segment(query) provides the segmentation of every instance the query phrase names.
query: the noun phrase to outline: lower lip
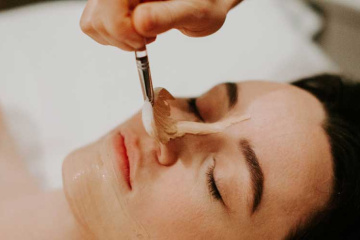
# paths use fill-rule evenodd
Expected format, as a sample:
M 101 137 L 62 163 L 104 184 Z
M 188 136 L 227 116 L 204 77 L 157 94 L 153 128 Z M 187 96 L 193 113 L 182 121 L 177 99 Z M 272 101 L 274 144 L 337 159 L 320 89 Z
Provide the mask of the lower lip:
M 129 188 L 131 190 L 132 188 L 130 180 L 130 168 L 129 159 L 127 153 L 127 149 L 126 149 L 124 136 L 119 133 L 118 133 L 115 138 L 114 140 L 115 148 L 116 151 L 118 156 L 119 156 L 118 167 L 123 176 L 125 181 L 126 181 Z

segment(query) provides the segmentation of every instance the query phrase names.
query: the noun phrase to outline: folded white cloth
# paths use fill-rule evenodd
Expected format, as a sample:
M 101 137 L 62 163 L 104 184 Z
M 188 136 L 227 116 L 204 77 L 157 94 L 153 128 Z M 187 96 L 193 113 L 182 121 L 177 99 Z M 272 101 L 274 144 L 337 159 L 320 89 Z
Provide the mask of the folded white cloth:
M 323 26 L 323 18 L 316 13 L 305 1 L 301 0 L 272 0 L 277 2 L 279 8 L 283 10 L 285 14 L 293 28 L 302 33 L 309 38 L 311 38 L 321 30 Z

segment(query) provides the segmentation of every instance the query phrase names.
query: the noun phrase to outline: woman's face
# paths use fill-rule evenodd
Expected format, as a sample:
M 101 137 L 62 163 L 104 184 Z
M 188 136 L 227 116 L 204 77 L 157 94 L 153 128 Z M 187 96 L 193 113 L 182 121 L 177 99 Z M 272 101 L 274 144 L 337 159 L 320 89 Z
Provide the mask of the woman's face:
M 161 146 L 144 131 L 140 112 L 99 140 L 70 154 L 65 161 L 63 167 L 64 188 L 70 205 L 83 230 L 97 239 L 269 239 L 281 239 L 294 227 L 306 219 L 313 212 L 322 208 L 328 200 L 331 193 L 332 183 L 332 165 L 329 142 L 321 125 L 325 118 L 325 113 L 320 102 L 308 93 L 290 85 L 264 82 L 244 82 L 236 84 L 220 84 L 196 99 L 196 109 L 185 99 L 177 99 L 172 103 L 173 117 L 180 120 L 214 122 L 235 115 L 250 115 L 251 119 L 228 127 L 224 132 L 208 135 L 186 135 Z

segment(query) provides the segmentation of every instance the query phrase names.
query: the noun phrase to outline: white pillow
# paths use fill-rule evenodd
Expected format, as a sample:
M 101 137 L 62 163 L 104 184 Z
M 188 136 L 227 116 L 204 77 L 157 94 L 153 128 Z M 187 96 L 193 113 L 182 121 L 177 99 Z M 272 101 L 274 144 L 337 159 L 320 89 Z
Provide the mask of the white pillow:
M 133 53 L 127 53 L 111 47 L 105 47 L 97 44 L 79 31 L 79 20 L 85 2 L 55 2 L 40 4 L 0 13 L 0 98 L 11 129 L 20 146 L 21 152 L 29 164 L 31 170 L 40 180 L 45 188 L 61 187 L 61 164 L 64 157 L 73 149 L 96 139 L 137 111 L 142 104 L 142 96 Z M 187 38 L 175 30 L 159 36 L 157 41 L 148 47 L 154 85 L 166 87 L 175 95 L 188 95 L 199 94 L 214 85 L 225 80 L 264 79 L 283 81 L 326 71 L 336 71 L 336 67 L 308 37 L 295 29 L 276 1 L 264 0 L 247 0 L 232 11 L 222 29 L 217 33 L 206 38 Z

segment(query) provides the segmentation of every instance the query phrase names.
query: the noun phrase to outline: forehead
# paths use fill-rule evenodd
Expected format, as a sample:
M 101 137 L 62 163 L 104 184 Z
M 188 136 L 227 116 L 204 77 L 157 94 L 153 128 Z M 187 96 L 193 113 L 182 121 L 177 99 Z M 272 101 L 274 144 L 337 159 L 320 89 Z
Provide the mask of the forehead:
M 319 206 L 325 202 L 330 191 L 332 175 L 332 168 L 330 150 L 327 138 L 322 126 L 326 114 L 320 102 L 310 94 L 298 88 L 285 84 L 262 82 L 244 82 L 238 84 L 238 103 L 230 114 L 238 113 L 249 114 L 252 118 L 248 121 L 237 125 L 230 131 L 234 138 L 245 137 L 250 140 L 258 157 L 265 176 L 264 194 L 263 203 L 267 206 L 264 214 L 283 214 L 288 217 L 290 213 L 301 214 L 314 207 Z
M 307 131 L 302 127 L 320 127 L 325 118 L 326 115 L 322 105 L 316 98 L 309 93 L 303 90 L 288 84 L 283 84 L 257 81 L 255 82 L 248 82 L 238 83 L 238 103 L 233 111 L 251 113 L 256 117 L 253 122 L 254 124 L 269 125 L 275 130 L 302 130 Z M 276 129 L 276 127 L 280 127 L 281 129 Z

